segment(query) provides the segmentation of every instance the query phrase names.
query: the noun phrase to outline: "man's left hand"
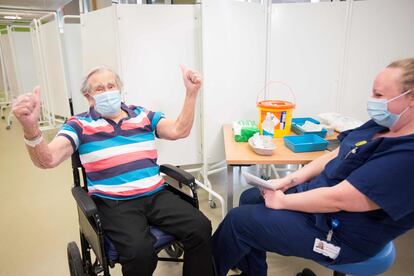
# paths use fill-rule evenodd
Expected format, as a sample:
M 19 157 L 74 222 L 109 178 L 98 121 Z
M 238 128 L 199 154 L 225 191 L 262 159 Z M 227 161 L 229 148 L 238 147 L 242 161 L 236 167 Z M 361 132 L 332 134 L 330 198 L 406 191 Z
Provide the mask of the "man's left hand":
M 196 71 L 189 69 L 182 65 L 180 65 L 181 70 L 182 72 L 184 84 L 186 88 L 187 94 L 188 95 L 196 95 L 202 84 L 202 78 L 200 74 Z

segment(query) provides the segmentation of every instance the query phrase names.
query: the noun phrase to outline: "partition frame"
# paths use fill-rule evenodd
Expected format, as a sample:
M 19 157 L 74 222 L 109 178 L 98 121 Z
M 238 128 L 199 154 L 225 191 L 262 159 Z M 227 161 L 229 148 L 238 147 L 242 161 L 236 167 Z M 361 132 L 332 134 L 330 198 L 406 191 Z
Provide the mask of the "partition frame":
M 48 126 L 48 128 L 56 128 L 56 123 L 54 119 L 54 115 L 53 110 L 50 106 L 51 106 L 51 100 L 49 94 L 48 78 L 46 72 L 46 67 L 44 63 L 44 53 L 41 46 L 42 45 L 41 36 L 39 28 L 40 24 L 38 19 L 33 19 L 31 25 L 33 44 L 33 49 L 35 53 L 37 51 L 38 56 L 38 60 L 39 66 L 38 71 L 40 78 L 41 86 L 42 90 L 41 97 L 41 117 L 39 123 L 41 125 Z
M 57 128 L 64 123 L 65 119 L 70 116 L 70 107 L 69 98 L 67 92 L 67 85 L 63 60 L 63 52 L 60 37 L 60 32 L 57 23 L 57 17 L 56 13 L 52 12 L 48 14 L 32 21 L 30 25 L 31 29 L 33 44 L 33 51 L 38 58 L 37 63 L 42 90 L 41 96 L 42 108 L 41 117 L 39 123 L 42 131 Z M 46 41 L 42 29 L 42 25 L 53 22 L 56 22 L 55 26 L 57 37 L 57 55 L 61 58 L 58 69 L 62 73 L 61 77 L 63 93 L 64 97 L 63 101 L 67 99 L 67 106 L 64 102 L 60 108 L 63 113 L 57 114 L 54 99 L 56 95 L 52 96 L 51 93 L 53 93 L 51 85 L 51 81 L 49 75 L 49 69 L 46 62 L 46 54 L 45 49 Z
M 4 114 L 5 109 L 9 108 L 12 102 L 11 101 L 12 98 L 10 88 L 9 82 L 7 76 L 6 77 L 7 71 L 4 62 L 3 52 L 1 42 L 0 44 L 0 65 L 2 69 L 2 75 L 4 90 L 4 98 L 2 102 L 0 102 L 0 115 L 1 119 L 5 119 L 5 112 Z M 5 28 L 6 32 L 7 32 L 7 27 Z M 0 31 L 0 37 L 1 35 L 1 29 Z
M 41 26 L 44 24 L 51 23 L 52 21 L 56 21 L 55 28 L 57 36 L 58 54 L 61 59 L 59 63 L 59 68 L 62 73 L 62 78 L 63 86 L 62 84 L 63 92 L 63 96 L 66 96 L 67 104 L 65 105 L 68 110 L 63 110 L 64 114 L 57 114 L 57 111 L 55 109 L 55 103 L 52 99 L 52 104 L 54 119 L 57 123 L 62 124 L 65 120 L 66 117 L 70 116 L 69 99 L 67 89 L 68 89 L 67 82 L 65 74 L 62 45 L 61 40 L 60 33 L 58 25 L 58 19 L 56 13 L 53 12 L 38 19 L 37 21 L 42 45 L 42 51 L 44 51 L 45 39 L 41 30 Z M 51 93 L 53 93 L 56 91 L 51 91 L 50 87 L 51 83 L 47 77 L 49 89 L 49 96 L 53 99 L 56 97 L 51 97 Z M 53 19 L 49 21 L 48 20 L 51 16 Z M 45 64 L 45 68 L 47 68 L 47 64 Z M 45 71 L 49 73 L 49 70 Z M 44 23 L 41 21 L 46 21 Z

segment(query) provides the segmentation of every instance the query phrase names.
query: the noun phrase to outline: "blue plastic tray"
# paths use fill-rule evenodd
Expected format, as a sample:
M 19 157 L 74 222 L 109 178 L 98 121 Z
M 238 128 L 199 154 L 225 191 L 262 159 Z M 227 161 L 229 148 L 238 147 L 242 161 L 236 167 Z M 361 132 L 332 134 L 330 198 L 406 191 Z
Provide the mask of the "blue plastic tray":
M 315 134 L 304 134 L 306 135 L 294 136 L 285 136 L 284 138 L 284 142 L 286 146 L 290 149 L 295 152 L 302 152 L 321 151 L 326 149 L 328 145 L 328 141 Z
M 327 130 L 324 128 L 320 131 L 306 131 L 302 128 L 301 127 L 306 121 L 310 121 L 316 124 L 320 124 L 320 122 L 310 117 L 305 117 L 301 118 L 293 118 L 292 121 L 292 131 L 299 135 L 308 134 L 315 134 L 323 138 L 325 138 L 327 134 Z

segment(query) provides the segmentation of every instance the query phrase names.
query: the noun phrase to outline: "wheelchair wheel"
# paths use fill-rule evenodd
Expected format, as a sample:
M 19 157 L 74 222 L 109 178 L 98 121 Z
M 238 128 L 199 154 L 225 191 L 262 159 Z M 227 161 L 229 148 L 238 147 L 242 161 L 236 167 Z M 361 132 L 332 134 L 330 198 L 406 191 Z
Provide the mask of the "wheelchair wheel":
M 165 250 L 170 257 L 173 258 L 177 258 L 181 257 L 184 252 L 182 248 L 180 247 L 175 243 L 172 244 L 166 248 L 165 249 Z
M 67 247 L 67 251 L 68 261 L 70 273 L 71 276 L 84 276 L 83 270 L 83 266 L 81 257 L 79 249 L 77 245 L 73 240 L 72 242 L 68 243 Z

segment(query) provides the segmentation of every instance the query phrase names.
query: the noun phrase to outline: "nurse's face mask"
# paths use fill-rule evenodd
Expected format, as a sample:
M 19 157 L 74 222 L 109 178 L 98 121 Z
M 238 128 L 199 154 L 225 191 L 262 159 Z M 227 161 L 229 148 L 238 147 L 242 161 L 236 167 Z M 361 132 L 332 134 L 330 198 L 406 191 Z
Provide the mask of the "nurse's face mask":
M 117 115 L 119 113 L 121 104 L 121 100 L 120 91 L 118 90 L 109 90 L 111 91 L 106 91 L 95 95 L 93 97 L 95 101 L 95 110 L 99 113 L 104 117 Z
M 388 110 L 388 103 L 397 99 L 411 92 L 411 89 L 393 98 L 388 100 L 384 99 L 378 99 L 372 98 L 368 99 L 367 104 L 367 110 L 370 117 L 378 124 L 388 128 L 393 126 L 397 123 L 399 119 L 409 108 L 409 106 L 403 110 L 400 114 L 396 114 L 392 113 Z

